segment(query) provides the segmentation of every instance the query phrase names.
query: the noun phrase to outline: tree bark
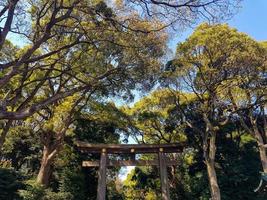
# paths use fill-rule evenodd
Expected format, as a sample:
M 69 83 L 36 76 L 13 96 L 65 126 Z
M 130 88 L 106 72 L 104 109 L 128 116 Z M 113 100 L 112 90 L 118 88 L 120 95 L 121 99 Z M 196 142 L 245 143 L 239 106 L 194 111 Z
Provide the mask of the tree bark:
M 210 188 L 211 194 L 211 199 L 214 200 L 221 200 L 221 198 L 220 189 L 218 184 L 216 172 L 215 168 L 215 164 L 216 146 L 216 133 L 212 133 L 209 143 L 209 148 L 208 157 L 205 159 L 206 163 L 208 176 Z
M 267 159 L 266 148 L 264 144 L 264 142 L 262 136 L 258 130 L 254 130 L 255 138 L 256 136 L 259 151 L 260 157 L 261 162 L 262 166 L 264 172 L 267 173 Z
M 203 117 L 203 118 L 206 124 L 206 131 L 203 137 L 203 150 L 204 154 L 205 162 L 207 169 L 208 176 L 210 188 L 211 195 L 211 199 L 214 200 L 221 200 L 220 187 L 219 189 L 215 167 L 216 144 L 216 136 L 218 127 L 214 127 L 213 125 L 205 113 L 204 112 Z
M 207 169 L 209 180 L 209 182 L 211 194 L 211 199 L 214 200 L 219 200 L 221 199 L 220 190 L 219 186 L 218 185 L 217 177 L 215 169 L 214 164 L 213 162 L 208 162 L 206 163 Z
M 6 39 L 7 35 L 11 28 L 12 23 L 14 16 L 15 9 L 17 4 L 19 0 L 11 0 L 10 2 L 9 0 L 7 7 L 6 7 L 8 11 L 6 20 L 5 24 L 3 28 L 0 32 L 0 50 L 1 50 L 3 46 Z
M 54 159 L 63 145 L 65 135 L 68 128 L 72 121 L 72 118 L 74 111 L 75 108 L 78 104 L 83 98 L 84 97 L 80 97 L 75 103 L 69 113 L 66 119 L 61 128 L 61 131 L 57 132 L 51 131 L 45 131 L 41 136 L 41 140 L 44 145 L 42 161 L 41 160 L 41 165 L 37 178 L 37 183 L 39 183 L 47 187 L 49 183 L 50 177 L 52 173 L 52 167 Z
M 266 128 L 265 125 L 266 125 L 264 120 L 263 129 L 264 133 L 261 134 L 261 133 L 258 126 L 257 122 L 257 118 L 253 118 L 252 112 L 250 112 L 249 119 L 250 117 L 251 129 L 243 122 L 242 124 L 244 124 L 248 130 L 256 139 L 258 145 L 259 155 L 260 153 L 260 158 L 263 170 L 263 172 L 267 173 L 267 157 L 265 144 L 264 139 L 266 133 L 265 132 Z M 265 121 L 265 116 L 263 116 L 263 117 Z
M 52 174 L 52 169 L 53 161 L 59 150 L 62 144 L 59 140 L 54 139 L 55 135 L 55 133 L 53 132 L 47 132 L 43 134 L 41 138 L 42 142 L 44 145 L 43 153 L 42 157 L 41 164 L 37 177 L 37 183 L 38 183 L 46 187 L 48 186 L 51 174 Z
M 51 171 L 52 167 L 52 160 L 50 156 L 49 158 L 49 149 L 45 147 L 44 147 L 42 159 L 41 164 L 41 166 L 38 173 L 37 179 L 37 183 L 38 183 L 45 186 L 46 187 L 48 186 L 50 177 L 52 173 Z

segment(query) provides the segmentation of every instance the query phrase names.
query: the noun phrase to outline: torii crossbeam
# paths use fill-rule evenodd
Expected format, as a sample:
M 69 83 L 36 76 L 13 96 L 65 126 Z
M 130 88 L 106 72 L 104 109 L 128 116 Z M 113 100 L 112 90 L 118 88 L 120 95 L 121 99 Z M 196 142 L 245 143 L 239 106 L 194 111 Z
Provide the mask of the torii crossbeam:
M 99 167 L 98 185 L 97 192 L 97 200 L 105 200 L 106 192 L 106 168 L 109 166 L 159 166 L 160 170 L 160 175 L 162 195 L 162 200 L 170 200 L 168 179 L 167 174 L 167 166 L 173 166 L 178 164 L 178 161 L 174 160 L 170 160 L 166 157 L 165 153 L 178 153 L 183 151 L 184 145 L 175 143 L 169 144 L 92 144 L 84 142 L 78 141 L 77 140 L 76 144 L 79 149 L 84 152 L 90 153 L 101 154 L 100 161 L 83 161 L 82 166 L 85 167 Z M 147 154 L 154 153 L 158 154 L 158 159 L 152 160 L 135 160 L 135 154 Z M 108 154 L 130 154 L 133 159 L 129 160 L 108 160 Z

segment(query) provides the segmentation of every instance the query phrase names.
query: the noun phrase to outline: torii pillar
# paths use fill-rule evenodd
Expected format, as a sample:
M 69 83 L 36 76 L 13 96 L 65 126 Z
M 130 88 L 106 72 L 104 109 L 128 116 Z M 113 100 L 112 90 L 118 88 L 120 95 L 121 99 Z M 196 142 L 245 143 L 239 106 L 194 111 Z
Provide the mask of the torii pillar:
M 98 179 L 97 196 L 97 200 L 105 200 L 106 192 L 106 176 L 107 160 L 107 154 L 106 149 L 102 149 L 102 153 L 101 153 L 99 169 L 98 175 Z

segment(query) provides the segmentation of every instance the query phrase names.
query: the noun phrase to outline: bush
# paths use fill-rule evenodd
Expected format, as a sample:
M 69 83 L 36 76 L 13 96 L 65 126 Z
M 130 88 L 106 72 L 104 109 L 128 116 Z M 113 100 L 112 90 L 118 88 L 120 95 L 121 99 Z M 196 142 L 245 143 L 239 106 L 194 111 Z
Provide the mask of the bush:
M 10 168 L 0 168 L 0 200 L 15 200 L 20 199 L 17 192 L 20 189 L 22 189 L 23 185 L 21 181 L 20 180 L 21 177 L 20 176 L 16 171 Z
M 52 189 L 47 189 L 43 186 L 39 184 L 32 180 L 27 182 L 27 186 L 25 190 L 20 190 L 19 193 L 23 200 L 62 200 L 71 199 L 72 197 L 73 196 L 69 193 L 65 192 L 54 192 L 50 190 Z

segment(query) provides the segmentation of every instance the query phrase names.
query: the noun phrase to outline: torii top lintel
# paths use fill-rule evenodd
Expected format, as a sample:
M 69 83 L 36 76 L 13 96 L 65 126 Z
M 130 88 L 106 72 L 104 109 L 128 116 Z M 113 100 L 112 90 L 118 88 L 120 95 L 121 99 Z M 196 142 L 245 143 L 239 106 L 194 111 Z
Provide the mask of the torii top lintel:
M 93 144 L 80 141 L 76 141 L 77 148 L 85 152 L 90 153 L 100 153 L 104 151 L 105 152 L 109 154 L 128 154 L 133 153 L 137 154 L 148 153 L 156 153 L 160 152 L 171 153 L 175 153 L 182 152 L 183 149 L 185 145 L 182 143 L 159 144 Z

